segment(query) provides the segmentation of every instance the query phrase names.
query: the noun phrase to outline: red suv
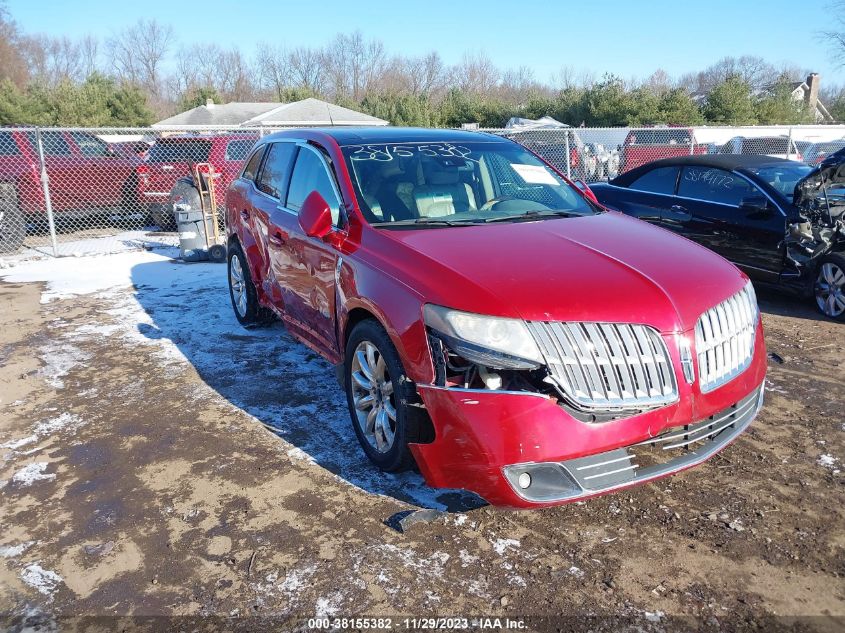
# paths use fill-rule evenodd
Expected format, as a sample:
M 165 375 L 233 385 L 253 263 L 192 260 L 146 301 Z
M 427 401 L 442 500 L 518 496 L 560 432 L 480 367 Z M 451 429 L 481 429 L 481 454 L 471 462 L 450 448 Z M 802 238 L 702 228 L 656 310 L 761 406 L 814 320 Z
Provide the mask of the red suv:
M 708 154 L 707 146 L 696 142 L 694 130 L 690 128 L 670 127 L 634 128 L 627 135 L 622 148 L 621 174 L 625 172 L 658 159 L 689 155 Z
M 246 158 L 259 136 L 253 133 L 237 134 L 219 135 L 179 135 L 163 137 L 151 146 L 147 152 L 143 163 L 138 169 L 138 196 L 146 205 L 154 222 L 162 228 L 174 228 L 174 220 L 172 211 L 167 204 L 171 190 L 178 179 L 190 175 L 191 165 L 197 163 L 211 163 L 219 175 L 215 187 L 221 194 L 219 198 L 222 203 L 222 193 L 239 174 Z
M 116 154 L 103 140 L 88 132 L 52 129 L 41 131 L 52 208 L 59 220 L 117 210 L 130 213 L 138 210 L 135 186 L 135 169 L 140 160 Z M 35 130 L 1 129 L 0 134 L 0 252 L 13 252 L 25 238 L 26 224 L 46 222 L 46 208 L 41 181 Z
M 767 355 L 755 295 L 747 278 L 732 264 L 704 248 L 644 222 L 605 210 L 522 146 L 501 137 L 463 131 L 386 128 L 283 131 L 261 139 L 226 196 L 230 296 L 237 320 L 248 326 L 281 317 L 291 334 L 334 364 L 345 390 L 353 428 L 365 453 L 381 470 L 394 471 L 417 465 L 430 486 L 469 489 L 495 504 L 529 507 L 564 503 L 647 481 L 699 464 L 729 443 L 749 425 L 762 404 Z

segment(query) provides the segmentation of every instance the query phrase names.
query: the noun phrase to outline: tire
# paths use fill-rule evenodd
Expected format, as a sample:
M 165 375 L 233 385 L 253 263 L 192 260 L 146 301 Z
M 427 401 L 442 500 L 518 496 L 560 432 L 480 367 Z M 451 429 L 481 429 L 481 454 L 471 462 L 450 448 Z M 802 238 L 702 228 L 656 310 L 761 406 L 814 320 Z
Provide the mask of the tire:
M 24 242 L 26 235 L 26 221 L 18 203 L 17 191 L 13 183 L 0 183 L 0 254 L 8 254 L 17 251 Z
M 822 259 L 817 269 L 814 287 L 814 296 L 818 310 L 826 316 L 841 321 L 845 321 L 845 257 L 841 254 L 829 254 Z
M 268 324 L 273 320 L 271 313 L 259 304 L 255 287 L 253 283 L 246 258 L 240 245 L 235 241 L 228 250 L 227 265 L 230 297 L 235 315 L 238 321 L 242 326 L 250 328 Z
M 424 432 L 419 417 L 410 404 L 416 400 L 416 392 L 403 367 L 397 351 L 383 327 L 372 318 L 357 323 L 346 344 L 344 366 L 344 383 L 351 420 L 355 433 L 367 457 L 380 469 L 387 472 L 400 472 L 414 467 L 415 462 L 407 444 L 421 442 Z

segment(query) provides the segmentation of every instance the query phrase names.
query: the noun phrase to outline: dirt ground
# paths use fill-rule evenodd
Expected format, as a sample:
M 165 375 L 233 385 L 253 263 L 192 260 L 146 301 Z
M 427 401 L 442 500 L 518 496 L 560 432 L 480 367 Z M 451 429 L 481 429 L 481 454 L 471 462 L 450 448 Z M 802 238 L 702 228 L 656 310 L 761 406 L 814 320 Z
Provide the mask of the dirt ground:
M 586 502 L 546 510 L 514 512 L 476 504 L 465 494 L 428 490 L 417 473 L 389 477 L 373 471 L 357 447 L 331 367 L 291 340 L 282 329 L 239 330 L 230 313 L 222 267 L 202 266 L 199 278 L 168 261 L 133 266 L 131 287 L 42 301 L 43 283 L 0 283 L 0 630 L 85 628 L 93 623 L 75 616 L 104 616 L 95 626 L 157 628 L 308 628 L 309 617 L 392 616 L 394 626 L 406 616 L 526 617 L 529 629 L 616 628 L 624 623 L 636 630 L 743 629 L 842 630 L 845 625 L 845 325 L 819 319 L 810 305 L 766 293 L 760 297 L 768 348 L 783 359 L 771 361 L 766 406 L 745 435 L 709 463 L 660 482 Z M 396 514 L 421 508 L 446 509 L 445 514 L 402 533 L 394 528 Z M 195 616 L 191 618 L 149 619 L 145 616 Z

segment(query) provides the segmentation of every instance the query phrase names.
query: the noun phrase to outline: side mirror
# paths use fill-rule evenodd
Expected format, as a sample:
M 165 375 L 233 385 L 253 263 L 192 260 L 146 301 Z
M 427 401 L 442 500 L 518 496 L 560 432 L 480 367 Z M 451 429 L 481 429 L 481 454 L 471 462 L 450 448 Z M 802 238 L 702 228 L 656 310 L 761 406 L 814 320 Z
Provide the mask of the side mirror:
M 595 195 L 584 180 L 580 179 L 574 183 L 583 194 L 589 199 L 594 202 L 598 204 L 599 202 Z
M 768 200 L 762 196 L 753 196 L 751 197 L 743 198 L 740 204 L 740 209 L 744 211 L 749 219 L 763 219 L 769 217 L 771 214 L 771 209 Z
M 330 207 L 326 201 L 319 192 L 315 190 L 308 195 L 298 213 L 298 218 L 300 226 L 304 232 L 309 237 L 314 237 L 322 239 L 332 231 L 332 220 Z

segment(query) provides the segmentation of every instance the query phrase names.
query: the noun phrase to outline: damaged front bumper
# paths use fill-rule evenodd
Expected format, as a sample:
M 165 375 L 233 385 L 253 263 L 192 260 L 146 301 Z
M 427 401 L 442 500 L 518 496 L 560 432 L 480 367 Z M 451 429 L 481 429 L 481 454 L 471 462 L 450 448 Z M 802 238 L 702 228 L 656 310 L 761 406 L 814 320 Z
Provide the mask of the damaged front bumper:
M 554 399 L 540 393 L 416 385 L 435 428 L 435 440 L 428 444 L 413 444 L 410 448 L 427 483 L 434 487 L 467 489 L 476 493 L 492 504 L 520 508 L 555 505 L 595 496 L 669 475 L 701 463 L 729 444 L 751 423 L 762 405 L 766 363 L 762 329 L 758 327 L 754 356 L 750 366 L 728 383 L 708 393 L 702 393 L 697 383 L 690 385 L 679 375 L 680 399 L 673 404 L 626 417 L 598 422 L 581 421 Z

